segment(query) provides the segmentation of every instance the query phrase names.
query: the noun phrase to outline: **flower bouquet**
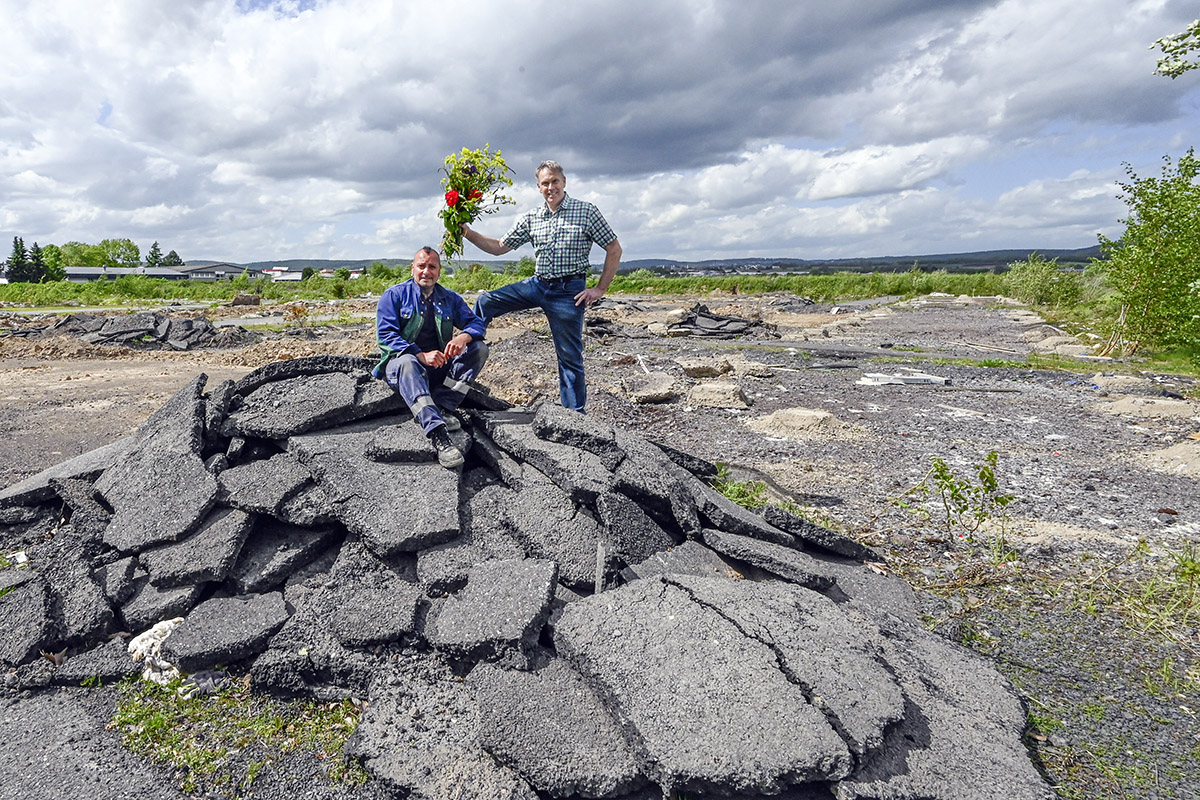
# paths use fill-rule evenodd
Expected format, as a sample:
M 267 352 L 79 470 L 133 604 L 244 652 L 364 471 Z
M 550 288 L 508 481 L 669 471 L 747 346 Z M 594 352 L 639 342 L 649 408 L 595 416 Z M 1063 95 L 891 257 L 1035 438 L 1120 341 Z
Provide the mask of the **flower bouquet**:
M 513 199 L 501 193 L 504 188 L 514 183 L 509 175 L 512 171 L 501 156 L 501 151 L 489 152 L 490 145 L 485 144 L 484 148 L 473 150 L 463 148 L 460 153 L 453 153 L 446 157 L 442 171 L 446 176 L 441 182 L 445 195 L 445 206 L 439 213 L 445 228 L 442 244 L 443 255 L 447 259 L 463 252 L 461 225 L 473 221 L 483 214 L 496 212 L 501 205 L 514 203 Z

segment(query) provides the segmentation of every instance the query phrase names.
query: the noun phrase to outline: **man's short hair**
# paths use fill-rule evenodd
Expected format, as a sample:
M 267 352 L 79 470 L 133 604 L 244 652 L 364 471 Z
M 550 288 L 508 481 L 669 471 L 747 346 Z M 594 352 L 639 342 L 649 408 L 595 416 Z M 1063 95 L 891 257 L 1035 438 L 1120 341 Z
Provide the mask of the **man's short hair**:
M 440 253 L 435 249 L 427 245 L 420 248 L 414 256 L 414 261 L 417 254 L 424 253 L 428 255 L 433 255 L 438 256 L 439 262 L 441 259 Z
M 549 169 L 556 173 L 565 180 L 565 170 L 559 162 L 552 160 L 545 160 L 540 163 L 535 171 L 535 178 L 537 178 L 543 169 Z

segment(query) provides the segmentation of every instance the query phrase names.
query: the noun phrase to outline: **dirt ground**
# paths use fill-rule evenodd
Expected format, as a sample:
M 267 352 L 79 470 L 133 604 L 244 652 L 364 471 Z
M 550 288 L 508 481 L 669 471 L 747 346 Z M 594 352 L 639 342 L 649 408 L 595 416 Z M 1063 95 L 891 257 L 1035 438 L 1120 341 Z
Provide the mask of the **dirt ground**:
M 1190 576 L 1193 615 L 1200 572 L 1200 410 L 1190 378 L 1141 372 L 1138 365 L 1091 358 L 1086 346 L 1017 305 L 997 298 L 932 297 L 817 306 L 791 296 L 615 297 L 588 312 L 589 413 L 733 469 L 735 477 L 763 481 L 769 496 L 878 548 L 887 566 L 920 588 L 931 627 L 996 659 L 1030 704 L 1030 752 L 1064 797 L 1195 798 L 1200 784 L 1200 636 L 1195 618 L 1179 614 Z M 0 339 L 0 485 L 9 485 L 52 465 L 126 435 L 199 371 L 214 385 L 273 360 L 316 353 L 372 354 L 372 326 L 344 319 L 340 326 L 317 337 L 298 329 L 241 350 L 167 353 L 12 335 Z M 518 404 L 558 398 L 555 358 L 542 316 L 529 312 L 494 322 L 491 359 L 481 380 L 496 394 Z M 699 303 L 711 311 L 761 323 L 732 338 L 664 335 L 664 327 Z M 939 491 L 956 486 L 973 505 L 965 526 L 948 521 Z M 997 486 L 993 494 L 980 491 L 979 468 L 994 451 Z M 635 400 L 651 382 L 668 396 L 658 403 Z M 935 458 L 946 466 L 941 483 L 929 474 Z M 985 503 L 1010 494 L 1008 505 Z

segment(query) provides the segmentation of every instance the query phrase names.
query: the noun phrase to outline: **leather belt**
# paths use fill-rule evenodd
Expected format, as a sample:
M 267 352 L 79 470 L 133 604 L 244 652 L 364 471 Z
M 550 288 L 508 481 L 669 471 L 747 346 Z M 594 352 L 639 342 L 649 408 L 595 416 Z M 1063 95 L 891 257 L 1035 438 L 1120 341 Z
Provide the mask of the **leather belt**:
M 553 278 L 546 278 L 539 276 L 535 276 L 540 282 L 548 284 L 561 284 L 575 280 L 581 280 L 586 279 L 586 273 L 578 273 L 576 274 L 569 275 Z

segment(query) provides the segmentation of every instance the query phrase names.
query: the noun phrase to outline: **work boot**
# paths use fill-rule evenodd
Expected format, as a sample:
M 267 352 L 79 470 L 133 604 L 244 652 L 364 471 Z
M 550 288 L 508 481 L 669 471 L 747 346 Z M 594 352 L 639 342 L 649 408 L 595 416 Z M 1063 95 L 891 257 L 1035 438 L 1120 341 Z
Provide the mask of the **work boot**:
M 461 419 L 455 411 L 445 410 L 438 408 L 444 420 L 447 431 L 457 431 L 462 429 L 462 423 Z
M 457 448 L 451 440 L 445 425 L 439 425 L 430 432 L 428 437 L 437 453 L 439 464 L 444 467 L 450 469 L 460 466 L 464 463 L 463 453 Z

